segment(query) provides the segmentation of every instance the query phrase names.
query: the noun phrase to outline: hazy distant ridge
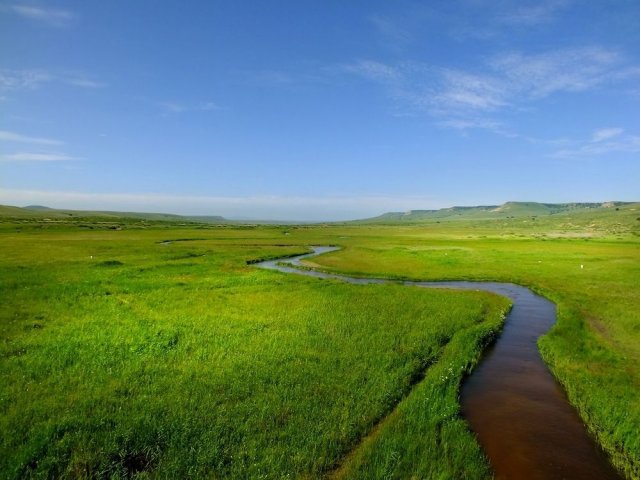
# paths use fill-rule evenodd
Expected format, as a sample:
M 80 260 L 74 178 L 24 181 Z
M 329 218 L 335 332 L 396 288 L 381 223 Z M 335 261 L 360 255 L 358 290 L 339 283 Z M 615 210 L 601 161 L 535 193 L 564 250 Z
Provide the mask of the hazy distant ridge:
M 488 219 L 550 215 L 599 209 L 609 209 L 631 204 L 635 202 L 622 202 L 613 201 L 609 202 L 589 203 L 582 202 L 568 203 L 509 202 L 499 205 L 469 206 L 457 206 L 434 210 L 412 210 L 405 212 L 389 212 L 375 217 L 353 221 L 357 223 L 417 223 L 438 220 Z
M 38 205 L 31 205 L 26 207 L 4 206 L 0 206 L 0 217 L 31 218 L 47 218 L 53 220 L 91 218 L 98 217 L 106 221 L 111 220 L 116 221 L 119 219 L 137 219 L 141 221 L 166 221 L 171 222 L 225 224 L 234 222 L 221 216 L 187 216 L 163 213 L 133 212 L 102 211 L 55 209 L 49 207 Z
M 438 221 L 473 220 L 485 220 L 506 218 L 539 217 L 562 214 L 607 211 L 621 207 L 627 207 L 638 204 L 634 202 L 609 201 L 609 202 L 540 203 L 536 202 L 507 202 L 501 205 L 463 206 L 456 206 L 435 210 L 411 210 L 404 212 L 389 212 L 375 217 L 337 223 L 360 224 L 408 224 Z M 230 220 L 221 216 L 180 215 L 163 213 L 143 212 L 95 211 L 56 209 L 39 205 L 32 205 L 24 207 L 6 206 L 0 205 L 0 218 L 18 218 L 47 219 L 55 221 L 93 219 L 99 221 L 116 223 L 120 220 L 183 223 L 218 224 L 302 224 L 311 222 L 292 222 L 269 220 Z

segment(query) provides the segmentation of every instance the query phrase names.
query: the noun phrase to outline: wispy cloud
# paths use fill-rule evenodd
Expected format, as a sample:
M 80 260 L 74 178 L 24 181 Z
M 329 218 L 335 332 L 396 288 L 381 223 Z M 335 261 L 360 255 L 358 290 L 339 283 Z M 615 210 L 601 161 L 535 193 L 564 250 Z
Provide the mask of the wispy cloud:
M 0 90 L 3 91 L 14 90 L 33 89 L 53 80 L 53 76 L 46 72 L 39 70 L 0 70 Z
M 31 162 L 63 162 L 67 161 L 80 160 L 80 158 L 72 156 L 60 151 L 52 151 L 45 147 L 63 146 L 64 142 L 54 139 L 30 136 L 14 132 L 4 130 L 0 130 L 0 142 L 9 144 L 13 143 L 28 144 L 32 150 L 13 153 L 6 153 L 0 154 L 0 162 L 24 163 Z
M 560 11 L 568 7 L 572 3 L 567 0 L 548 0 L 546 1 L 538 1 L 532 4 L 526 5 L 519 4 L 497 15 L 497 22 L 515 27 L 532 26 L 549 23 L 555 19 Z
M 281 87 L 290 88 L 313 84 L 325 84 L 332 83 L 333 78 L 336 73 L 343 73 L 334 65 L 328 66 L 319 64 L 319 62 L 307 61 L 298 65 L 299 68 L 287 69 L 240 70 L 236 71 L 238 77 L 238 81 L 251 87 L 268 88 L 279 88 Z
M 396 52 L 400 52 L 435 31 L 443 32 L 456 41 L 483 41 L 522 33 L 529 29 L 535 28 L 553 23 L 575 2 L 571 0 L 454 0 L 447 2 L 395 2 L 391 8 L 384 8 L 384 12 L 379 12 L 368 16 L 366 20 L 372 25 L 382 46 Z
M 505 83 L 506 93 L 523 96 L 527 98 L 536 98 L 545 97 L 557 92 L 572 92 L 588 90 L 611 80 L 622 79 L 628 76 L 640 73 L 628 69 L 625 65 L 625 60 L 620 53 L 597 46 L 559 50 L 541 54 L 527 55 L 520 53 L 510 53 L 494 57 L 490 62 L 490 66 L 500 80 Z
M 65 154 L 51 153 L 19 152 L 21 153 L 5 154 L 0 155 L 0 161 L 5 162 L 53 162 L 77 160 L 79 159 Z
M 403 49 L 407 46 L 414 40 L 414 36 L 412 32 L 415 28 L 415 20 L 412 21 L 404 16 L 398 18 L 397 12 L 395 17 L 388 15 L 375 14 L 368 17 L 368 20 L 378 33 L 384 46 L 392 50 L 399 51 Z M 409 18 L 415 19 L 415 16 Z
M 107 87 L 106 83 L 94 80 L 84 75 L 76 73 L 53 73 L 42 70 L 20 70 L 0 69 L 0 92 L 5 91 L 14 91 L 35 89 L 49 83 L 56 82 L 76 87 L 85 88 L 98 88 Z
M 447 128 L 462 131 L 473 129 L 481 129 L 488 130 L 499 135 L 514 138 L 522 136 L 510 131 L 502 122 L 500 122 L 489 118 L 477 117 L 479 118 L 459 119 L 449 119 L 437 122 L 438 125 Z
M 453 69 L 407 61 L 396 64 L 387 64 L 372 60 L 361 60 L 343 67 L 343 71 L 383 85 L 394 99 L 401 101 L 406 108 L 426 112 L 439 119 L 443 125 L 458 129 L 471 128 L 494 128 L 491 124 L 496 122 L 485 116 L 509 109 L 518 109 L 536 101 L 555 94 L 585 91 L 622 82 L 631 78 L 640 77 L 640 68 L 630 64 L 623 55 L 615 51 L 596 46 L 559 50 L 538 54 L 526 54 L 518 52 L 505 53 L 491 57 L 472 70 Z
M 493 0 L 489 1 L 477 0 L 461 0 L 465 4 L 464 15 L 455 14 L 443 15 L 441 22 L 447 25 L 451 36 L 458 41 L 479 40 L 486 40 L 509 35 L 520 34 L 526 30 L 550 24 L 556 21 L 563 12 L 575 2 L 571 0 Z
M 491 111 L 540 99 L 558 93 L 576 92 L 589 90 L 611 81 L 620 80 L 635 73 L 624 64 L 624 59 L 619 53 L 599 47 L 558 50 L 541 54 L 527 55 L 519 52 L 502 54 L 492 57 L 480 71 L 444 70 L 440 77 L 440 81 L 433 99 L 438 107 L 444 110 L 458 111 L 462 109 L 477 111 Z
M 368 60 L 360 60 L 354 63 L 342 66 L 344 72 L 356 74 L 370 80 L 385 82 L 394 82 L 400 80 L 403 75 L 403 66 L 391 66 L 378 61 Z
M 178 102 L 166 101 L 164 102 L 158 102 L 157 104 L 163 111 L 164 115 L 184 113 L 187 112 L 204 112 L 218 110 L 222 108 L 213 102 L 203 102 L 195 104 L 190 104 Z
M 63 76 L 58 78 L 60 81 L 69 85 L 84 88 L 103 88 L 107 86 L 106 83 L 94 80 L 81 76 Z
M 253 85 L 264 86 L 270 87 L 271 86 L 288 86 L 298 81 L 298 78 L 289 72 L 274 70 L 266 70 L 258 72 L 253 72 L 246 76 L 250 77 L 248 81 Z
M 592 135 L 592 142 L 601 142 L 621 135 L 624 133 L 624 129 L 620 128 L 605 128 L 595 131 Z
M 443 69 L 440 73 L 439 85 L 424 104 L 430 105 L 438 111 L 456 111 L 463 109 L 490 111 L 495 110 L 508 104 L 508 93 L 506 87 L 500 78 L 494 76 L 447 69 Z
M 57 27 L 64 27 L 69 25 L 75 20 L 76 16 L 75 14 L 67 10 L 58 9 L 46 7 L 41 7 L 33 5 L 19 4 L 11 4 L 0 7 L 0 11 L 9 12 L 24 18 Z
M 515 131 L 503 122 L 480 115 L 475 117 L 462 118 L 453 118 L 435 122 L 438 126 L 459 131 L 464 134 L 469 130 L 485 130 L 506 138 L 513 139 L 519 139 L 534 144 L 545 144 L 555 146 L 562 144 L 565 140 L 551 140 L 538 138 Z
M 64 143 L 60 141 L 52 139 L 37 137 L 33 137 L 20 134 L 13 132 L 8 131 L 0 130 L 0 141 L 7 142 L 13 142 L 33 144 L 42 145 L 60 145 Z
M 640 152 L 640 135 L 634 135 L 626 134 L 623 128 L 603 128 L 593 132 L 591 136 L 590 140 L 576 144 L 569 148 L 564 148 L 553 153 L 550 157 L 559 158 L 574 158 L 589 157 L 615 153 L 636 153 Z

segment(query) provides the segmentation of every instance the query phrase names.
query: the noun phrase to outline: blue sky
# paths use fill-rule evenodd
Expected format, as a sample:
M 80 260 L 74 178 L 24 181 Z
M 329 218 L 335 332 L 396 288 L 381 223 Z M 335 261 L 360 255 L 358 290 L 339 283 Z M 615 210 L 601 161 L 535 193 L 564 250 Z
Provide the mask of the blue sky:
M 360 218 L 385 212 L 521 200 L 546 202 L 640 200 L 640 3 L 635 0 L 457 0 L 424 2 L 348 1 L 48 1 L 0 1 L 0 203 L 17 205 L 40 204 L 63 208 L 91 208 L 221 215 L 232 217 L 308 220 Z

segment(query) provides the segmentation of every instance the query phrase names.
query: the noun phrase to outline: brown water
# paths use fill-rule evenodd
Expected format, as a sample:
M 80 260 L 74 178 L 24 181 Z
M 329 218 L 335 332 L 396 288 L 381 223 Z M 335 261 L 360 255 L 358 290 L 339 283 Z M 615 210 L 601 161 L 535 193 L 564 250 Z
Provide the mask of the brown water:
M 529 479 L 604 480 L 622 478 L 611 466 L 606 456 L 591 437 L 561 388 L 542 361 L 537 346 L 537 339 L 548 331 L 556 320 L 556 309 L 553 303 L 518 285 L 493 282 L 407 282 L 403 284 L 424 287 L 481 290 L 488 291 L 511 298 L 513 305 L 500 336 L 471 375 L 464 381 L 461 391 L 462 412 L 488 457 L 497 479 L 525 480 Z M 314 247 L 314 253 L 283 260 L 267 261 L 255 264 L 260 267 L 321 278 L 331 278 L 357 284 L 386 283 L 386 279 L 366 279 L 299 269 L 301 259 L 335 250 L 335 247 Z

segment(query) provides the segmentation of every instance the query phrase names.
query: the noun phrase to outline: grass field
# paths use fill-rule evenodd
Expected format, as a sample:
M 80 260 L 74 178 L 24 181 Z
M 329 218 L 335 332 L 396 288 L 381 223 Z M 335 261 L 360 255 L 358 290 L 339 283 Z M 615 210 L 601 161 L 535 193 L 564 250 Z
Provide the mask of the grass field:
M 629 478 L 640 479 L 640 239 L 630 232 L 638 226 L 632 223 L 622 226 L 614 221 L 608 221 L 597 231 L 575 227 L 565 230 L 551 223 L 546 230 L 533 229 L 528 235 L 524 229 L 506 234 L 486 223 L 464 226 L 380 227 L 360 232 L 351 232 L 351 238 L 341 240 L 347 248 L 314 260 L 314 266 L 361 276 L 380 276 L 414 279 L 466 279 L 507 281 L 529 286 L 558 304 L 558 324 L 539 342 L 543 356 L 567 391 L 571 401 L 604 448 L 611 454 L 614 462 Z
M 11 232 L 12 226 L 0 235 L 2 282 L 0 373 L 2 379 L 0 472 L 4 478 L 45 477 L 274 478 L 321 477 L 336 470 L 343 460 L 378 425 L 375 435 L 369 435 L 367 448 L 357 449 L 357 456 L 368 455 L 374 476 L 402 478 L 411 471 L 427 478 L 453 477 L 484 478 L 488 475 L 486 461 L 458 414 L 457 391 L 462 376 L 477 359 L 482 347 L 500 327 L 507 304 L 502 298 L 471 292 L 465 294 L 388 285 L 354 286 L 336 282 L 300 278 L 247 266 L 246 260 L 305 251 L 302 246 L 273 246 L 282 242 L 282 229 L 247 229 L 116 231 L 92 232 L 57 230 Z M 350 473 L 347 465 L 336 474 L 346 478 Z
M 281 227 L 230 227 L 126 224 L 120 232 L 103 223 L 87 226 L 10 221 L 0 225 L 0 263 L 2 283 L 0 373 L 2 381 L 0 470 L 4 478 L 41 477 L 109 477 L 318 478 L 489 478 L 486 461 L 458 413 L 457 391 L 464 372 L 471 368 L 484 346 L 498 330 L 507 304 L 503 299 L 474 292 L 434 291 L 390 285 L 357 286 L 262 271 L 245 264 L 248 260 L 294 254 L 313 244 L 339 244 L 344 249 L 312 260 L 311 266 L 358 275 L 421 279 L 487 279 L 515 282 L 532 287 L 558 303 L 559 322 L 540 343 L 543 354 L 585 420 L 628 478 L 640 479 L 640 238 L 635 207 L 543 218 L 456 221 L 405 226 L 349 225 Z

